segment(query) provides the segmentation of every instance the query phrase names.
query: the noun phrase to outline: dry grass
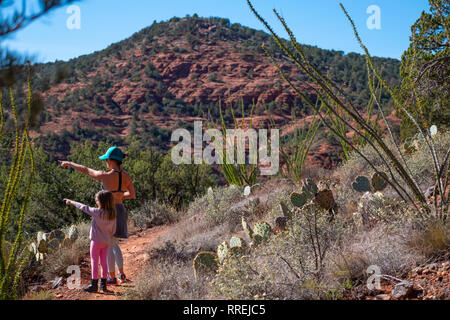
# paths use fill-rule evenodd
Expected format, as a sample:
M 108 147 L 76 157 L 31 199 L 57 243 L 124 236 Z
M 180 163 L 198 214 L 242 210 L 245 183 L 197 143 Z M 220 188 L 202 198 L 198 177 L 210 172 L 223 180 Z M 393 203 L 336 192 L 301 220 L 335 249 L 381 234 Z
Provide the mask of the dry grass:
M 53 298 L 53 294 L 51 290 L 41 290 L 43 291 L 35 292 L 31 293 L 26 295 L 23 299 L 24 300 L 52 300 Z
M 192 266 L 192 255 L 179 250 L 172 242 L 166 242 L 162 248 L 158 249 L 154 249 L 150 252 L 151 256 L 150 263 L 138 277 L 134 290 L 127 292 L 126 298 L 130 299 L 147 300 L 197 300 L 207 298 L 209 287 L 208 288 L 209 279 L 204 277 L 195 278 Z
M 329 258 L 328 267 L 329 277 L 343 281 L 347 279 L 354 281 L 364 281 L 367 277 L 366 271 L 369 266 L 374 265 L 378 266 L 383 274 L 394 276 L 401 277 L 415 266 L 420 264 L 424 261 L 424 257 L 420 254 L 409 249 L 408 243 L 403 234 L 406 230 L 390 228 L 380 224 L 370 231 L 360 231 L 354 236 L 348 239 L 340 246 L 335 248 Z
M 450 222 L 445 223 L 439 220 L 430 220 L 423 226 L 413 229 L 408 238 L 408 243 L 411 248 L 417 252 L 432 260 L 434 259 L 438 259 L 445 256 L 449 257 L 450 245 Z

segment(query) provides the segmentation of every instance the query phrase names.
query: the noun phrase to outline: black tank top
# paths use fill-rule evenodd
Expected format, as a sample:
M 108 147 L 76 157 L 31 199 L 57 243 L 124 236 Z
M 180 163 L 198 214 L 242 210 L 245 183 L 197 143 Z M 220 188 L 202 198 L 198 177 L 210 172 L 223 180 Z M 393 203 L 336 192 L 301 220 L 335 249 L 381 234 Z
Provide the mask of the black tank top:
M 119 174 L 119 182 L 118 189 L 114 191 L 109 191 L 113 193 L 118 193 L 118 192 L 122 193 L 126 192 L 121 190 L 122 186 L 122 171 L 118 171 L 114 170 L 112 171 L 120 173 Z M 102 181 L 102 187 L 101 185 L 102 190 L 106 190 L 105 189 Z

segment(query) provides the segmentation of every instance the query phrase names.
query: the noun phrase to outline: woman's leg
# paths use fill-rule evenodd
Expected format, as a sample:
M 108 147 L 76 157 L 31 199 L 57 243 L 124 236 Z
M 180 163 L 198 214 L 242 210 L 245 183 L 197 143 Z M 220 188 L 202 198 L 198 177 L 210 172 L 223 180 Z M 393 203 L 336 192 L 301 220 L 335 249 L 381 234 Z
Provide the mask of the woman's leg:
M 91 261 L 91 279 L 98 280 L 98 271 L 99 259 L 101 244 L 98 243 L 94 241 L 91 241 L 90 251 Z
M 120 274 L 124 274 L 123 265 L 123 257 L 122 252 L 117 241 L 117 240 L 109 247 L 108 254 L 108 268 L 109 274 L 111 279 L 115 278 L 115 266 L 116 264 L 118 269 L 120 273 Z
M 115 259 L 114 248 L 117 244 L 117 239 L 115 238 L 113 238 L 109 246 L 108 251 L 107 257 L 108 271 L 111 279 L 115 278 Z
M 122 273 L 123 275 L 123 257 L 122 252 L 119 246 L 119 244 L 117 244 L 114 249 L 115 261 L 118 269 L 121 275 Z

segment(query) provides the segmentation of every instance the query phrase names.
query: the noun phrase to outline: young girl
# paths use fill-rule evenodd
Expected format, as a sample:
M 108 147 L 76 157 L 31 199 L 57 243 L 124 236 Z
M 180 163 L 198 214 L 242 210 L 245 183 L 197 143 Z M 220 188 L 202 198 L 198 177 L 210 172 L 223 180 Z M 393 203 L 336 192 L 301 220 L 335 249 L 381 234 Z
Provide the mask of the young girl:
M 81 203 L 68 199 L 64 199 L 67 205 L 72 205 L 93 217 L 90 233 L 91 245 L 90 244 L 91 267 L 91 284 L 82 289 L 88 292 L 98 292 L 98 265 L 100 261 L 102 272 L 101 274 L 100 289 L 105 292 L 107 291 L 106 283 L 108 272 L 107 257 L 110 244 L 113 236 L 116 230 L 116 215 L 114 203 L 114 198 L 112 193 L 108 191 L 100 191 L 95 196 L 97 208 L 90 207 Z

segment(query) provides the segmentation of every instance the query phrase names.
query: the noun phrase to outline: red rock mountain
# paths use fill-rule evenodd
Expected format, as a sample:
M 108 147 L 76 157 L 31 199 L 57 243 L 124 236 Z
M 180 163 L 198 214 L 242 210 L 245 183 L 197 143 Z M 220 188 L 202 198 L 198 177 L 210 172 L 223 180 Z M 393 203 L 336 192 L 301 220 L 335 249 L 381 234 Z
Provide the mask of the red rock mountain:
M 181 19 L 174 18 L 166 22 L 156 23 L 125 40 L 112 45 L 104 50 L 68 61 L 44 64 L 37 67 L 39 78 L 33 84 L 45 99 L 45 108 L 39 124 L 39 129 L 33 132 L 33 137 L 41 137 L 44 142 L 58 135 L 63 135 L 65 140 L 79 140 L 90 138 L 95 141 L 111 137 L 120 143 L 127 135 L 136 134 L 151 144 L 166 147 L 170 141 L 170 130 L 181 125 L 189 126 L 193 120 L 201 118 L 209 112 L 214 119 L 218 119 L 218 104 L 221 100 L 223 108 L 243 102 L 248 116 L 250 111 L 248 105 L 255 103 L 255 114 L 260 121 L 255 124 L 261 126 L 272 116 L 281 129 L 293 128 L 289 123 L 293 111 L 299 119 L 305 113 L 301 103 L 261 48 L 263 41 L 275 57 L 277 62 L 284 72 L 294 79 L 297 86 L 302 91 L 312 95 L 311 85 L 288 60 L 284 58 L 266 33 L 230 23 L 227 19 L 189 17 Z M 305 46 L 305 51 L 321 70 L 336 71 L 336 78 L 357 96 L 364 90 L 358 83 L 358 79 L 364 76 L 363 56 L 355 55 L 345 55 L 341 52 L 324 50 Z M 340 63 L 339 68 L 350 69 L 354 73 L 351 77 L 326 66 L 334 61 Z M 398 62 L 391 59 L 382 59 L 388 70 L 394 69 Z M 316 151 L 330 152 L 330 146 L 321 146 Z

